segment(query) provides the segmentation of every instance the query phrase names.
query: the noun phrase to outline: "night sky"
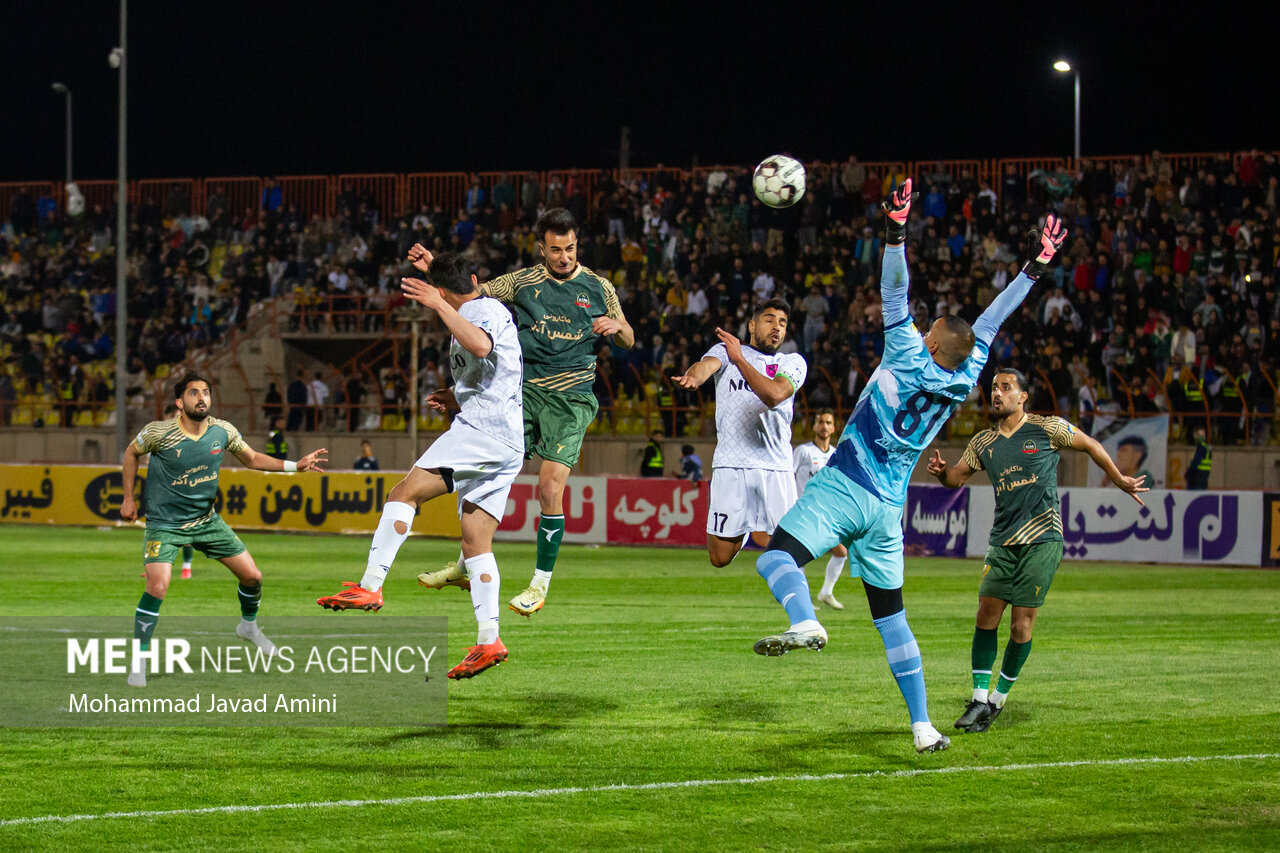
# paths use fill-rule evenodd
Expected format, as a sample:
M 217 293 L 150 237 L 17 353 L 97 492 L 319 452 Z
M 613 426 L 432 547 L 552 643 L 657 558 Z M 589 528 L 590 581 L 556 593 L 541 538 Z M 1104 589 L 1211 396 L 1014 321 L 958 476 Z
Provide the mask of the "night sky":
M 1052 59 L 1068 55 L 1083 71 L 1083 154 L 1280 148 L 1280 30 L 1275 12 L 1252 13 L 1246 3 L 1179 15 L 1176 4 L 1133 4 L 1097 17 L 1084 17 L 1076 4 L 969 5 L 872 2 L 693 4 L 278 3 L 220 2 L 174 4 L 134 0 L 129 11 L 130 177 L 154 177 L 540 169 L 616 165 L 620 127 L 631 126 L 633 164 L 751 163 L 779 150 L 810 158 L 912 159 L 1070 155 L 1072 143 L 1072 91 L 1069 76 L 1051 71 Z M 100 180 L 116 176 L 116 76 L 105 60 L 118 38 L 118 5 L 110 0 L 75 2 L 4 3 L 0 50 L 7 72 L 0 94 L 0 180 L 60 179 L 63 171 L 63 98 L 49 89 L 55 79 L 75 93 L 75 176 Z

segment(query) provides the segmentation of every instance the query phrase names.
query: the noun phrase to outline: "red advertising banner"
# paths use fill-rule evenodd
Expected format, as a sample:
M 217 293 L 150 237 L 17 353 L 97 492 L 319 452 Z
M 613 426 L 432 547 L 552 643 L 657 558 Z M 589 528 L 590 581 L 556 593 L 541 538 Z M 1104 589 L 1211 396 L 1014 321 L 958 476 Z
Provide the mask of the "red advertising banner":
M 606 542 L 606 488 L 607 478 L 594 476 L 574 476 L 569 479 L 564 493 L 565 527 L 564 542 L 603 544 Z M 504 516 L 495 537 L 499 540 L 533 542 L 537 534 L 536 530 L 541 511 L 537 491 L 538 476 L 521 474 L 511 488 Z
M 706 540 L 706 520 L 709 495 L 709 483 L 705 481 L 697 484 L 674 479 L 610 478 L 608 482 L 607 538 L 610 544 L 660 545 L 704 547 Z

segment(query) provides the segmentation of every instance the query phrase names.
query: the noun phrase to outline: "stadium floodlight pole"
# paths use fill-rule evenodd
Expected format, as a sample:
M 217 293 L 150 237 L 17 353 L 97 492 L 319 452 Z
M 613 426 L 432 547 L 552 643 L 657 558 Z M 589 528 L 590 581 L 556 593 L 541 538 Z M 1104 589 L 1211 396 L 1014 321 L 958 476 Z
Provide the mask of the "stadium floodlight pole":
M 120 31 L 119 46 L 111 50 L 108 59 L 109 65 L 118 71 L 118 164 L 116 218 L 116 332 L 115 355 L 116 457 L 123 454 L 128 440 L 126 398 L 127 298 L 127 237 L 128 227 L 126 194 L 127 92 L 127 62 L 126 53 L 127 31 L 127 0 L 120 0 Z
M 1054 69 L 1061 73 L 1074 72 L 1074 160 L 1077 165 L 1081 155 L 1081 86 L 1079 70 L 1074 68 L 1066 59 L 1059 59 L 1053 65 Z
M 72 167 L 73 163 L 72 150 L 72 93 L 70 88 L 61 82 L 54 82 L 51 87 L 53 91 L 65 95 L 65 156 L 66 160 L 65 169 L 65 183 L 70 184 L 72 180 Z

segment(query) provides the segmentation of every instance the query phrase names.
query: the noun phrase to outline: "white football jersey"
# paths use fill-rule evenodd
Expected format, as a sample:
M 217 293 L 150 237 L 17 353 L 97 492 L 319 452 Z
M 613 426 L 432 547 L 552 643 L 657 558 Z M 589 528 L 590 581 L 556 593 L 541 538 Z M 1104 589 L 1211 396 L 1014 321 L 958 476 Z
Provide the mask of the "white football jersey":
M 805 486 L 811 477 L 824 467 L 836 450 L 836 444 L 831 442 L 825 452 L 819 449 L 814 442 L 808 442 L 795 448 L 793 455 L 793 468 L 796 485 L 797 496 L 803 493 Z
M 791 471 L 791 434 L 794 394 L 772 409 L 766 406 L 746 382 L 738 368 L 730 364 L 724 344 L 716 344 L 704 357 L 716 357 L 722 364 L 716 376 L 716 412 L 717 444 L 713 458 L 712 468 L 751 468 L 776 471 Z M 798 353 L 767 355 L 745 344 L 741 348 L 748 363 L 768 378 L 785 376 L 798 391 L 807 377 L 807 363 Z
M 453 392 L 462 410 L 456 419 L 522 452 L 524 447 L 522 384 L 523 377 L 522 358 L 517 329 L 508 309 L 498 299 L 479 297 L 463 304 L 458 311 L 462 317 L 487 333 L 492 342 L 492 350 L 483 358 L 476 357 L 451 338 L 450 365 L 454 381 Z

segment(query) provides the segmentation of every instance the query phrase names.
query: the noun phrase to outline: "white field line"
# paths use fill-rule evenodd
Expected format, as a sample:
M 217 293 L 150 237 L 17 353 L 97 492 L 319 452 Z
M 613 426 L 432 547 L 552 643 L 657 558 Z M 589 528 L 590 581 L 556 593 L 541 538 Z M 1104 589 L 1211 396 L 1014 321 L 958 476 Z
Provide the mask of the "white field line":
M 845 773 L 760 776 L 729 779 L 713 779 L 522 790 L 513 790 L 359 800 L 342 800 L 250 805 L 232 805 L 185 809 L 128 811 L 92 814 L 48 815 L 0 820 L 0 827 L 53 823 L 69 823 L 120 818 L 158 818 L 176 816 L 251 813 L 284 810 L 429 804 L 439 802 L 504 799 L 534 799 L 557 796 L 637 791 L 652 791 L 722 786 L 885 778 L 889 779 L 973 773 L 1002 772 L 1084 767 L 1102 767 L 1200 763 L 1205 762 L 1270 760 L 1280 758 L 1280 752 L 1218 756 L 1187 756 L 1168 758 L 1157 757 L 1014 764 L 991 766 L 958 766 L 939 768 Z

